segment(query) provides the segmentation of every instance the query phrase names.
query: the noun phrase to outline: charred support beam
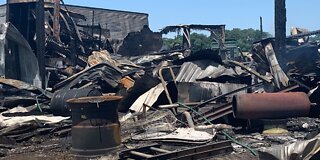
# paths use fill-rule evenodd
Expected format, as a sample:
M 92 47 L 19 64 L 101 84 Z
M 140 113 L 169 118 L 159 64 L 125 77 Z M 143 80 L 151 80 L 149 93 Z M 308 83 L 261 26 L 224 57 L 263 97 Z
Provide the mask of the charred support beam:
M 225 47 L 225 25 L 221 25 L 220 28 L 221 39 L 219 45 L 220 50 L 223 50 Z
M 225 62 L 241 67 L 243 69 L 244 69 L 250 73 L 256 76 L 266 82 L 270 83 L 273 81 L 267 77 L 264 76 L 260 74 L 256 71 L 248 67 L 241 63 L 236 61 L 229 60 Z
M 285 0 L 276 0 L 274 1 L 275 3 L 275 53 L 281 57 L 281 54 L 285 53 L 286 37 L 286 9 Z
M 225 47 L 225 25 L 221 25 L 220 28 L 220 35 L 219 44 L 219 48 L 220 56 L 223 58 L 221 59 L 226 59 L 227 57 Z
M 53 28 L 53 34 L 56 40 L 60 40 L 60 22 L 59 24 L 60 20 L 59 22 L 60 14 L 60 0 L 54 0 L 54 13 Z
M 45 24 L 44 16 L 45 12 L 44 11 L 44 0 L 39 0 L 37 1 L 36 10 L 36 36 L 37 52 L 37 56 L 39 67 L 40 76 L 42 83 L 42 88 L 45 88 L 45 73 L 46 75 L 45 66 L 45 61 L 44 57 L 45 53 L 45 33 L 44 22 Z
M 183 45 L 184 49 L 189 49 L 193 46 L 191 46 L 190 33 L 191 32 L 190 28 L 185 27 L 184 26 L 182 30 L 183 34 Z

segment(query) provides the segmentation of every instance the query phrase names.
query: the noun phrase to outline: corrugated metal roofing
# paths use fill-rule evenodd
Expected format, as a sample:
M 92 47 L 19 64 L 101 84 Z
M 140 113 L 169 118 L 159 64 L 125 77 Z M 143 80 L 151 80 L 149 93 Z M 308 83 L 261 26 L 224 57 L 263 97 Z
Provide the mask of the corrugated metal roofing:
M 24 3 L 37 2 L 37 0 L 9 0 L 6 2 L 11 3 Z M 53 2 L 53 0 L 44 0 L 44 2 Z
M 183 63 L 178 74 L 176 78 L 176 81 L 181 82 L 194 82 L 200 79 L 203 79 L 208 77 L 210 78 L 214 78 L 225 75 L 234 76 L 235 76 L 239 75 L 243 73 L 241 70 L 234 70 L 230 68 L 228 69 L 223 66 L 208 60 L 207 61 L 203 60 L 198 60 L 200 61 L 187 62 Z
M 178 101 L 186 103 L 190 102 L 194 102 L 205 101 L 212 98 L 212 97 L 216 97 L 220 95 L 228 93 L 237 89 L 244 87 L 248 85 L 242 84 L 227 83 L 207 82 L 179 82 L 177 83 L 178 95 Z M 227 96 L 228 97 L 232 97 L 233 95 L 246 93 L 246 89 L 237 93 Z
M 86 17 L 86 21 L 76 20 L 77 23 L 83 25 L 92 25 L 93 14 L 94 12 L 94 24 L 96 25 L 100 24 L 105 31 L 106 29 L 110 30 L 110 38 L 113 39 L 123 40 L 127 35 L 127 33 L 140 31 L 144 25 L 148 25 L 148 14 L 144 13 L 133 12 L 125 11 L 113 10 L 98 8 L 70 5 L 63 5 L 60 7 L 64 10 L 66 6 L 68 10 L 74 12 L 84 15 Z M 0 6 L 0 23 L 6 22 L 6 4 Z
M 69 5 L 65 5 L 69 11 L 75 12 L 83 15 L 86 17 L 86 21 L 79 21 L 76 23 L 83 25 L 92 25 L 93 16 L 94 14 L 94 24 L 96 25 L 100 24 L 103 29 L 107 29 L 110 30 L 110 38 L 113 39 L 117 39 L 121 40 L 125 38 L 126 37 L 128 33 L 140 31 L 143 27 L 144 25 L 148 25 L 148 14 L 142 13 L 132 12 L 113 10 L 104 9 L 100 8 L 95 8 L 79 6 Z

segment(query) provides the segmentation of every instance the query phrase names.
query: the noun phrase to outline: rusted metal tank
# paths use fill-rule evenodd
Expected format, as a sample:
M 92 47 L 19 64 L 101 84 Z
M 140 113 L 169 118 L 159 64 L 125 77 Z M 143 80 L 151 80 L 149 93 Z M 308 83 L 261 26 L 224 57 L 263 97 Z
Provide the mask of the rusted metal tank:
M 72 113 L 72 145 L 71 152 L 76 155 L 81 156 L 86 156 L 93 157 L 105 154 L 112 150 L 121 144 L 120 129 L 120 124 L 118 120 L 118 102 L 123 98 L 119 96 L 98 96 L 96 97 L 88 97 L 76 98 L 68 100 L 68 108 L 70 108 Z
M 269 119 L 284 118 L 293 117 L 306 116 L 309 114 L 311 103 L 308 97 L 305 93 L 301 92 L 291 92 L 287 93 L 269 93 L 253 94 L 249 94 L 237 95 L 233 97 L 233 113 L 235 118 L 244 119 L 263 119 L 261 118 Z

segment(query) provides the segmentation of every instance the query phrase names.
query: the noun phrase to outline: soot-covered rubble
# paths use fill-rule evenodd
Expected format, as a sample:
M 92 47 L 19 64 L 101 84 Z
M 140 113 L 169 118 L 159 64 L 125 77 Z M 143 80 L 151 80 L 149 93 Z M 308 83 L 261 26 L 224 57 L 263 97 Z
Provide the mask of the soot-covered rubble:
M 60 33 L 57 39 L 54 34 L 53 25 L 55 8 L 48 4 L 45 8 L 45 46 L 44 50 L 45 80 L 41 79 L 39 60 L 34 50 L 37 39 L 26 39 L 11 22 L 1 24 L 0 46 L 1 50 L 0 85 L 0 156 L 6 159 L 72 159 L 81 158 L 112 159 L 239 159 L 289 159 L 293 157 L 317 159 L 320 120 L 319 97 L 319 46 L 317 42 L 308 41 L 307 37 L 319 32 L 307 32 L 287 37 L 285 54 L 276 54 L 274 50 L 275 42 L 273 38 L 264 39 L 253 44 L 249 54 L 229 55 L 229 49 L 225 45 L 225 25 L 181 25 L 165 27 L 161 32 L 152 32 L 147 26 L 143 26 L 140 31 L 130 33 L 122 40 L 113 41 L 103 36 L 101 25 L 78 25 L 79 20 L 86 21 L 85 16 L 62 7 L 60 11 Z M 191 30 L 204 30 L 209 31 L 213 40 L 218 44 L 218 48 L 212 49 L 206 48 L 196 51 L 191 47 L 190 34 Z M 178 31 L 183 32 L 183 45 L 163 48 L 162 34 Z M 29 22 L 34 24 L 38 15 L 32 12 Z M 94 30 L 100 30 L 98 36 Z M 32 8 L 35 3 L 30 2 Z

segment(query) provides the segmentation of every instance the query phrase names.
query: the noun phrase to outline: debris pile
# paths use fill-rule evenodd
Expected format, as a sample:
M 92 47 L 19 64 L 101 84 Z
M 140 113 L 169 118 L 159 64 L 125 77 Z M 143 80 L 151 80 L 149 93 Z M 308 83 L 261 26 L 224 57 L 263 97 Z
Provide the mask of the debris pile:
M 91 34 L 86 30 L 79 30 L 87 27 L 101 30 L 101 26 L 85 26 L 75 23 L 86 18 L 82 15 L 62 8 L 60 14 L 60 35 L 55 37 L 52 24 L 54 11 L 50 5 L 45 8 L 46 21 L 45 34 L 45 80 L 41 79 L 37 56 L 34 52 L 35 41 L 28 39 L 11 23 L 1 24 L 0 56 L 6 59 L 1 62 L 0 77 L 0 156 L 13 159 L 31 152 L 41 152 L 39 156 L 51 155 L 58 158 L 72 159 L 74 155 L 89 158 L 105 156 L 117 159 L 197 159 L 225 155 L 232 153 L 236 155 L 249 154 L 265 159 L 272 157 L 278 159 L 288 159 L 292 156 L 303 156 L 307 158 L 318 156 L 320 115 L 319 86 L 320 79 L 319 62 L 319 43 L 308 41 L 309 32 L 287 37 L 286 52 L 281 54 L 274 52 L 275 39 L 271 38 L 255 42 L 249 54 L 230 57 L 225 47 L 224 25 L 188 25 L 168 26 L 160 32 L 152 32 L 146 25 L 140 31 L 129 33 L 122 41 L 115 44 L 100 35 Z M 190 30 L 209 30 L 212 38 L 220 45 L 218 49 L 205 49 L 194 51 L 190 42 Z M 183 32 L 183 46 L 162 49 L 162 34 L 178 30 Z M 36 21 L 36 16 L 31 18 L 30 23 Z M 279 150 L 275 150 L 274 145 L 279 145 Z

